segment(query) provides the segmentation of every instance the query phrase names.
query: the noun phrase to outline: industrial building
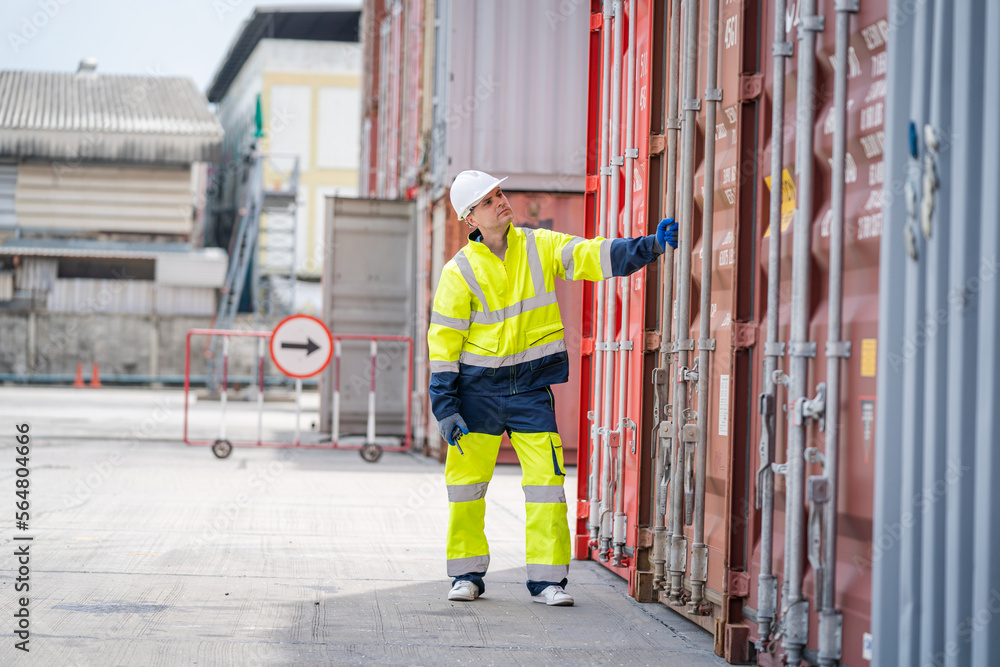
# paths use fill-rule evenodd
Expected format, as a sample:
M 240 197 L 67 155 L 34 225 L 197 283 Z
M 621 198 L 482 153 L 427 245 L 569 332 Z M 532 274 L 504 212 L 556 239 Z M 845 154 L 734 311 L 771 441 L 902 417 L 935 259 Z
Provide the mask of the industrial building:
M 163 76 L 100 74 L 95 61 L 83 60 L 76 72 L 0 72 L 0 341 L 0 377 L 22 381 L 70 381 L 79 365 L 102 368 L 106 380 L 122 376 L 138 381 L 157 381 L 180 371 L 170 347 L 187 328 L 210 321 L 226 271 L 226 253 L 200 247 L 198 196 L 204 181 L 204 164 L 219 158 L 223 130 L 190 79 Z
M 254 288 L 248 289 L 241 305 L 242 312 L 277 314 L 295 312 L 320 312 L 319 280 L 323 264 L 323 235 L 326 196 L 356 197 L 359 191 L 361 59 L 358 10 L 297 7 L 257 7 L 235 36 L 208 89 L 206 98 L 214 105 L 225 134 L 220 158 L 212 167 L 209 182 L 209 211 L 205 232 L 206 245 L 228 248 L 240 224 L 240 208 L 246 204 L 247 188 L 285 195 L 285 200 L 260 211 L 259 243 L 249 268 Z M 260 173 L 251 179 L 255 159 L 261 160 Z

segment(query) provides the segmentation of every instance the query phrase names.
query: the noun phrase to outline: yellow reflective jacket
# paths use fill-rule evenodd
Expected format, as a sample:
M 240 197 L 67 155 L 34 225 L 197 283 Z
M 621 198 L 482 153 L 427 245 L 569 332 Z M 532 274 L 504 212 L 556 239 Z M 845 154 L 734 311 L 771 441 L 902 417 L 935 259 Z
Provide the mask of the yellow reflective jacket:
M 568 360 L 562 322 L 554 289 L 555 278 L 595 280 L 628 275 L 647 265 L 663 252 L 654 235 L 625 239 L 587 239 L 542 229 L 508 227 L 505 260 L 500 260 L 482 241 L 478 229 L 469 236 L 470 242 L 445 264 L 434 300 L 428 333 L 431 407 L 438 421 L 459 411 L 459 394 L 506 396 L 568 381 Z

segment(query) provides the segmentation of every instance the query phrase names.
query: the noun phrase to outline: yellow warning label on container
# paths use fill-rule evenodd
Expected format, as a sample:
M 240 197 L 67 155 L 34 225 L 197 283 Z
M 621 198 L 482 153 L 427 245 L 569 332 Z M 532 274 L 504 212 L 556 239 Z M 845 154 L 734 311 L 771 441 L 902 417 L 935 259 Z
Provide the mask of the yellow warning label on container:
M 876 377 L 877 355 L 877 339 L 871 338 L 861 340 L 861 377 Z
M 784 233 L 793 220 L 796 207 L 796 188 L 795 183 L 791 175 L 787 169 L 783 169 L 782 176 L 782 193 L 781 216 L 781 232 Z M 771 183 L 771 177 L 769 176 L 764 179 L 769 190 Z M 764 234 L 767 238 L 770 234 L 770 224 Z

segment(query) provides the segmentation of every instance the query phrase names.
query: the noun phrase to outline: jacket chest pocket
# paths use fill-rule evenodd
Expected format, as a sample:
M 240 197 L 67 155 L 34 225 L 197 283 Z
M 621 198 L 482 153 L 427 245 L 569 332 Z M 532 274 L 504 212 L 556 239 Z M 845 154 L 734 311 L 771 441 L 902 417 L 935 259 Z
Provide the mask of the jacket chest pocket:
M 468 338 L 463 350 L 482 359 L 469 358 L 466 364 L 471 367 L 469 370 L 471 375 L 484 376 L 494 376 L 497 369 L 490 363 L 496 361 L 499 348 L 499 335 L 494 333 L 476 333 Z
M 528 329 L 525 334 L 525 350 L 536 348 L 560 341 L 563 336 L 564 327 L 561 322 L 551 322 Z M 537 370 L 569 361 L 566 354 L 559 351 L 553 351 L 538 358 L 531 358 L 529 362 L 531 370 Z

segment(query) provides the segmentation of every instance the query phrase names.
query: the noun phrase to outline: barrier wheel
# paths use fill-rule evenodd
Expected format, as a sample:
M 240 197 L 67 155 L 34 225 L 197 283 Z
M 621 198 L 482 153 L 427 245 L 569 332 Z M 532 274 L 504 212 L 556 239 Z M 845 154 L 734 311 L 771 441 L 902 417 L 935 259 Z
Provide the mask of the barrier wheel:
M 383 451 L 379 445 L 372 443 L 365 443 L 362 447 L 360 451 L 361 456 L 364 460 L 372 463 L 376 462 L 381 458 Z
M 211 449 L 215 456 L 220 459 L 226 459 L 232 452 L 233 447 L 228 440 L 220 439 L 214 442 Z

